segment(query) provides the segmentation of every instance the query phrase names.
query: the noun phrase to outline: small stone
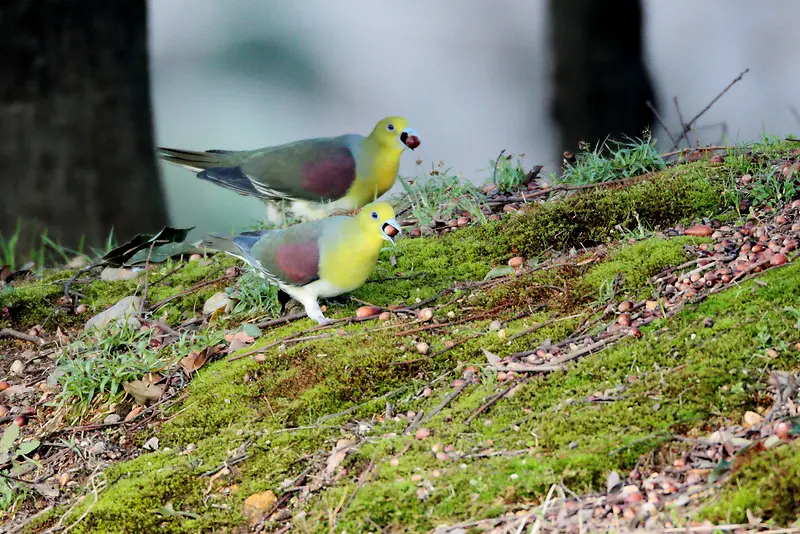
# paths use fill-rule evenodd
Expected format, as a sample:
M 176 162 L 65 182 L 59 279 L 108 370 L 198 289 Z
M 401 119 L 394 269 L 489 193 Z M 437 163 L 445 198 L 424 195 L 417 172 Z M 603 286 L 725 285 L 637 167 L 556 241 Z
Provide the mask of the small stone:
M 792 425 L 784 421 L 782 421 L 775 424 L 774 430 L 776 436 L 783 440 L 788 440 L 791 432 Z
M 264 517 L 267 512 L 272 509 L 273 505 L 277 502 L 277 498 L 272 490 L 268 490 L 263 492 L 257 493 L 249 496 L 244 502 L 242 510 L 243 515 L 247 518 L 248 524 L 252 527 L 258 524 Z
M 455 346 L 455 342 L 452 340 L 446 340 L 445 343 L 445 348 L 449 349 Z
M 233 309 L 233 303 L 227 293 L 223 292 L 218 292 L 213 295 L 203 304 L 203 315 L 209 315 L 213 314 L 219 310 L 223 310 L 226 313 Z
M 752 411 L 746 411 L 743 417 L 743 425 L 745 429 L 747 429 L 759 424 L 763 421 L 763 417 L 760 415 Z
M 415 474 L 411 476 L 411 481 L 414 482 L 418 482 L 422 481 L 423 476 L 419 474 Z
M 158 450 L 159 446 L 159 440 L 158 438 L 154 436 L 149 439 L 143 444 L 143 448 L 147 450 L 155 451 Z
M 432 394 L 432 389 L 429 387 L 425 387 L 427 388 L 424 388 L 421 394 L 421 396 L 425 398 L 429 398 Z
M 653 300 L 649 300 L 645 302 L 645 308 L 647 311 L 651 311 L 651 312 L 657 309 L 658 309 L 659 305 L 658 301 Z
M 416 495 L 419 500 L 424 500 L 428 498 L 430 493 L 426 488 L 422 487 L 421 487 L 416 490 Z
M 142 302 L 141 298 L 136 296 L 129 296 L 122 299 L 109 308 L 89 319 L 85 326 L 85 330 L 95 329 L 102 330 L 113 324 L 125 323 L 134 328 L 138 329 L 141 325 L 136 316 L 141 308 Z
M 460 227 L 466 226 L 469 222 L 469 217 L 459 217 L 457 220 L 457 225 Z
M 430 308 L 424 308 L 418 312 L 417 317 L 420 321 L 425 322 L 430 321 L 433 317 L 433 310 Z
M 502 325 L 502 323 L 498 320 L 494 320 L 490 323 L 489 327 L 489 331 L 497 331 L 501 329 Z
M 617 317 L 617 323 L 621 326 L 625 327 L 629 327 L 631 324 L 631 319 L 629 314 L 625 313 L 622 314 Z
M 704 225 L 695 225 L 683 231 L 685 235 L 700 237 L 709 237 L 713 234 L 713 230 L 710 226 Z
M 390 320 L 392 316 L 390 311 L 385 311 L 381 313 L 380 312 L 379 319 L 381 321 L 386 321 Z
M 629 301 L 624 301 L 619 304 L 618 308 L 617 308 L 620 313 L 624 313 L 630 311 L 632 307 L 632 303 Z
M 118 423 L 121 419 L 120 415 L 115 413 L 111 413 L 104 418 L 103 423 L 108 425 Z
M 94 443 L 89 450 L 90 454 L 99 455 L 105 452 L 107 448 L 105 441 L 99 441 Z M 156 439 L 155 437 L 150 439 Z
M 778 351 L 773 348 L 770 348 L 765 351 L 765 355 L 768 357 L 773 359 L 778 357 L 779 355 Z
M 436 452 L 436 459 L 439 461 L 448 461 L 451 459 L 450 458 L 446 453 L 442 452 L 438 452 L 437 454 Z
M 770 435 L 764 442 L 764 448 L 769 449 L 774 448 L 784 443 L 779 436 L 775 435 Z
M 24 373 L 25 367 L 24 363 L 20 360 L 15 360 L 11 365 L 9 369 L 12 374 L 17 375 L 21 375 Z
M 425 342 L 418 342 L 415 347 L 418 353 L 424 355 L 428 354 L 429 350 L 429 345 Z
M 523 257 L 517 256 L 508 260 L 508 265 L 513 268 L 517 268 L 523 265 L 525 261 Z
M 744 174 L 741 178 L 742 183 L 747 184 L 749 184 L 752 180 L 752 175 L 748 174 Z
M 75 313 L 78 314 L 83 314 L 87 312 L 88 310 L 88 306 L 84 304 L 79 304 L 75 309 Z
M 415 433 L 415 438 L 418 440 L 423 440 L 427 438 L 431 435 L 431 430 L 425 427 L 423 427 L 418 429 Z
M 102 281 L 109 282 L 129 280 L 137 278 L 143 271 L 137 271 L 127 268 L 121 268 L 105 267 L 101 273 L 100 278 Z

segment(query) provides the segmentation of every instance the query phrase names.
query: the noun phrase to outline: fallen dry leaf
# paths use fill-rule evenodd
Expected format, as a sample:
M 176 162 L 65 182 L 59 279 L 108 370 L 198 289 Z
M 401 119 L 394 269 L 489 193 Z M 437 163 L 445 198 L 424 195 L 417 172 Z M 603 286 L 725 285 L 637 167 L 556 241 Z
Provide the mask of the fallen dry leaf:
M 142 380 L 135 380 L 124 383 L 123 386 L 124 390 L 133 397 L 138 404 L 143 405 L 147 404 L 148 401 L 156 401 L 160 399 L 163 393 L 163 388 L 156 384 Z
M 184 371 L 189 375 L 198 370 L 217 352 L 217 346 L 210 346 L 204 348 L 200 351 L 193 352 L 180 360 L 180 364 Z
M 23 384 L 15 384 L 17 385 L 12 385 L 1 391 L 0 392 L 0 397 L 5 397 L 10 398 L 15 395 L 22 395 L 33 391 L 33 388 L 27 387 Z
M 241 349 L 254 342 L 255 338 L 246 333 L 243 329 L 233 334 L 226 334 L 225 339 L 231 343 L 227 350 L 229 354 L 233 353 Z
M 500 364 L 502 360 L 500 357 L 484 348 L 482 348 L 482 350 L 489 364 L 494 365 Z
M 249 525 L 253 526 L 258 523 L 275 503 L 277 498 L 272 490 L 262 492 L 251 495 L 245 500 L 242 511 L 248 521 Z
M 356 442 L 348 439 L 340 439 L 336 444 L 327 461 L 326 466 L 326 476 L 333 476 L 335 470 L 342 462 L 348 453 L 354 449 Z

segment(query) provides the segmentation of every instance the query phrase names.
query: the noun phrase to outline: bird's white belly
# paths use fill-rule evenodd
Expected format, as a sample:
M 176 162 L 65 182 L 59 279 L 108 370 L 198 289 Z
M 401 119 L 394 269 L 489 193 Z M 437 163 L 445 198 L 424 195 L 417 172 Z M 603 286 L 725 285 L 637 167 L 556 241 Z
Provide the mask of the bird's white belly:
M 332 297 L 340 295 L 348 291 L 325 280 L 317 280 L 301 287 L 280 285 L 281 289 L 297 299 L 296 295 L 304 295 L 315 299 Z

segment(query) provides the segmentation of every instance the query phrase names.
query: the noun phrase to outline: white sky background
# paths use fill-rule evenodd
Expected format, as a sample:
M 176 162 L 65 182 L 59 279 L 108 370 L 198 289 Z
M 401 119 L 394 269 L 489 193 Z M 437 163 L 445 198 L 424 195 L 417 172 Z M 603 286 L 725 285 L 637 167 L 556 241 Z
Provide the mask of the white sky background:
M 401 175 L 417 175 L 414 159 L 423 159 L 426 167 L 439 160 L 480 184 L 491 172 L 486 168 L 501 150 L 526 153 L 527 164 L 548 163 L 547 172 L 556 170 L 555 131 L 549 117 L 549 53 L 545 1 L 493 0 L 408 0 L 392 3 L 363 0 L 235 0 L 149 0 L 150 52 L 156 141 L 159 145 L 190 149 L 244 149 L 349 132 L 367 134 L 380 117 L 397 114 L 407 117 L 424 142 L 414 154 L 404 154 Z M 699 120 L 701 125 L 727 121 L 729 142 L 755 140 L 763 130 L 777 135 L 800 130 L 800 125 L 789 111 L 790 103 L 800 110 L 800 31 L 800 1 L 780 0 L 757 4 L 744 0 L 644 0 L 647 59 L 665 119 L 674 131 L 678 122 L 670 99 L 678 94 L 684 115 L 693 116 L 746 66 L 752 71 Z M 227 232 L 263 215 L 262 203 L 202 182 L 186 171 L 162 164 L 163 178 L 174 225 L 198 227 L 191 237 L 207 231 Z M 316 94 L 300 90 L 283 77 L 232 68 L 211 68 L 209 60 L 233 42 L 264 39 L 264 35 L 284 40 L 287 47 L 303 51 L 320 89 Z M 702 142 L 720 142 L 720 128 L 705 130 Z M 656 127 L 657 137 L 667 137 Z

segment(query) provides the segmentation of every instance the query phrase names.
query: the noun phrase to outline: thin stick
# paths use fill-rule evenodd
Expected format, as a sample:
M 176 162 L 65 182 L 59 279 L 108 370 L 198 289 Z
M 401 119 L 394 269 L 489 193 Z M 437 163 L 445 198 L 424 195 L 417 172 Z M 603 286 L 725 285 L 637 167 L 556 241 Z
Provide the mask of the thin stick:
M 661 126 L 670 139 L 674 150 L 678 148 L 674 137 L 669 130 L 655 107 L 651 102 L 652 101 L 647 100 L 646 103 L 647 107 L 652 111 L 656 120 Z
M 686 137 L 687 132 L 691 130 L 691 126 L 685 122 L 681 111 L 679 105 L 677 96 L 673 97 L 673 102 L 677 112 L 681 126 L 682 132 L 677 141 L 679 144 L 682 139 L 686 139 L 687 144 L 689 144 L 688 136 Z
M 551 319 L 535 325 L 508 338 L 508 341 L 512 341 L 519 338 L 530 334 L 544 327 L 560 321 L 577 318 L 585 314 L 586 312 L 575 315 Z
M 427 415 L 419 420 L 416 425 L 413 423 L 407 428 L 405 433 L 409 433 L 418 426 L 430 420 L 445 408 L 453 400 L 471 383 L 471 379 L 465 379 L 451 392 Z
M 465 423 L 468 427 L 476 417 L 486 411 L 504 397 L 515 387 L 525 381 L 521 380 L 519 381 L 513 381 L 512 384 L 502 391 L 492 396 L 481 406 L 477 409 L 465 420 Z
M 287 324 L 290 322 L 301 319 L 308 316 L 304 310 L 303 312 L 299 312 L 289 315 L 284 316 L 274 319 L 266 320 L 256 324 L 257 327 L 261 329 L 277 325 Z
M 545 364 L 528 366 L 523 364 L 511 363 L 504 365 L 494 365 L 490 367 L 492 370 L 508 372 L 508 371 L 519 372 L 550 372 L 560 369 L 562 364 L 580 357 L 595 350 L 601 349 L 615 342 L 624 337 L 624 334 L 616 334 L 616 335 L 603 339 L 579 349 L 556 358 L 554 358 Z
M 204 281 L 197 284 L 186 290 L 171 296 L 155 304 L 148 309 L 149 312 L 154 312 L 170 302 L 174 300 L 194 292 L 204 287 L 229 279 L 235 278 L 236 274 L 229 275 L 227 274 L 209 281 Z
M 141 302 L 140 304 L 139 315 L 143 315 L 146 307 L 146 302 L 148 297 L 149 285 L 149 268 L 152 251 L 156 241 L 154 240 L 151 244 L 148 250 L 148 254 L 145 263 L 145 276 L 144 285 Z
M 420 410 L 415 416 L 411 422 L 406 428 L 403 433 L 403 435 L 408 435 L 412 429 L 416 428 L 420 421 L 424 415 L 424 411 Z
M 735 78 L 704 108 L 692 118 L 689 122 L 684 124 L 682 117 L 681 119 L 683 131 L 681 135 L 678 139 L 678 143 L 682 139 L 686 139 L 688 143 L 686 135 L 690 130 L 693 124 L 704 114 L 735 84 L 742 80 L 743 76 L 749 72 L 749 68 L 748 67 Z M 678 108 L 677 100 L 676 96 L 674 100 L 676 108 Z M 678 112 L 680 116 L 680 110 L 678 109 Z
M 30 342 L 42 345 L 44 342 L 42 338 L 24 333 L 8 328 L 0 329 L 0 338 L 8 337 Z

